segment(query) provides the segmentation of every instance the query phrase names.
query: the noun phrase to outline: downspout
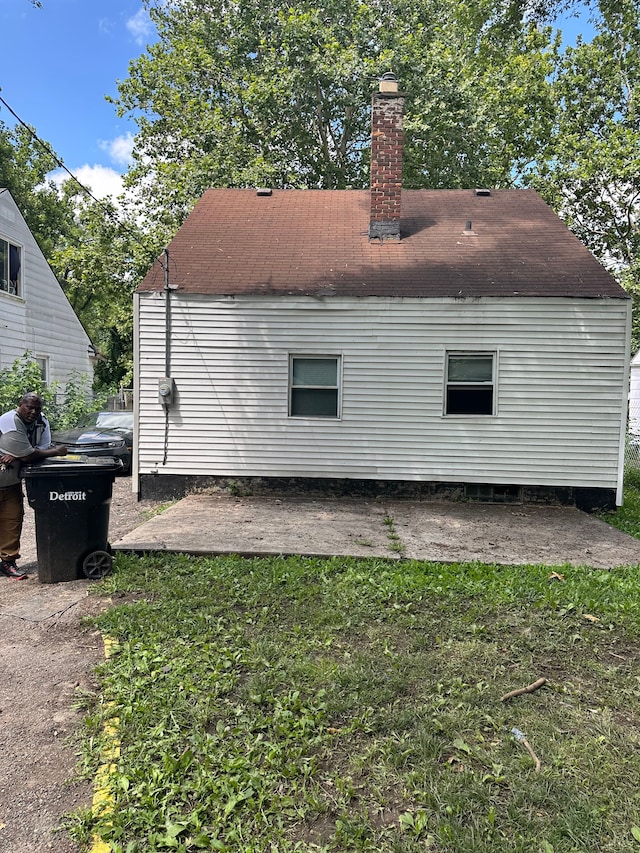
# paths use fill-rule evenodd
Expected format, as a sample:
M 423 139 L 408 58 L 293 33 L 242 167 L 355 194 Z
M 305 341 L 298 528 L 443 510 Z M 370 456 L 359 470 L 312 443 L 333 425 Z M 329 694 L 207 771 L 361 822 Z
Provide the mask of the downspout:
M 169 285 L 169 249 L 164 248 L 165 264 L 164 270 L 165 312 L 165 377 L 171 377 L 171 359 L 171 291 Z M 164 406 L 165 416 L 163 466 L 167 464 L 169 431 L 169 405 Z
M 621 416 L 619 448 L 617 485 L 616 492 L 616 506 L 622 506 L 624 499 L 624 479 L 626 455 L 626 443 L 628 426 L 631 358 L 632 302 L 630 298 L 627 302 L 625 353 L 624 358 L 625 365 L 622 386 Z

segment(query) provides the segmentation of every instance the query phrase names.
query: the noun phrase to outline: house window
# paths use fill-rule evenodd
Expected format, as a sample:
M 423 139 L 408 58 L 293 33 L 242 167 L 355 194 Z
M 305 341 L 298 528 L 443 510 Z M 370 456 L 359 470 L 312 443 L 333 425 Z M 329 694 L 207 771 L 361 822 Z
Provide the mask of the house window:
M 40 370 L 42 380 L 46 387 L 48 383 L 48 357 L 36 356 L 35 361 L 38 366 Z
M 494 353 L 481 352 L 447 352 L 446 367 L 446 388 L 445 415 L 494 415 Z
M 17 296 L 21 295 L 21 268 L 22 252 L 21 248 L 5 239 L 0 237 L 0 290 Z
M 340 358 L 336 356 L 290 356 L 289 408 L 289 414 L 293 417 L 337 418 L 339 414 L 339 374 Z

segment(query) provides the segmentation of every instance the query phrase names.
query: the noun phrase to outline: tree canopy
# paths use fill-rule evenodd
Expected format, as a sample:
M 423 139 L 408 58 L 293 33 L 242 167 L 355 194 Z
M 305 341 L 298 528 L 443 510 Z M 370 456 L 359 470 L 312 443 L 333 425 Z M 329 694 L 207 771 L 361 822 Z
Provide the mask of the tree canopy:
M 635 0 L 616 0 L 597 21 L 597 34 L 590 43 L 579 39 L 576 47 L 569 47 L 560 58 L 554 77 L 555 121 L 548 143 L 538 156 L 531 182 L 566 220 L 569 226 L 611 269 L 633 275 L 639 288 L 640 231 L 637 223 L 640 210 L 640 45 L 639 12 Z
M 514 184 L 550 133 L 553 119 L 553 101 L 550 80 L 558 48 L 549 29 L 516 22 L 500 0 L 463 4 L 442 0 L 331 0 L 322 4 L 248 0 L 185 0 L 177 5 L 150 1 L 146 4 L 157 26 L 160 39 L 130 65 L 130 76 L 119 85 L 118 111 L 135 115 L 139 127 L 129 183 L 142 191 L 147 211 L 176 225 L 207 186 L 257 186 L 341 188 L 367 186 L 371 97 L 376 79 L 392 68 L 407 95 L 405 127 L 405 185 L 412 187 L 505 186 Z
M 0 186 L 9 190 L 45 256 L 49 259 L 60 238 L 69 232 L 73 221 L 73 210 L 61 199 L 56 186 L 47 177 L 57 165 L 55 158 L 48 148 L 37 142 L 32 132 L 21 126 L 9 128 L 0 121 Z
M 0 186 L 9 190 L 92 342 L 103 357 L 96 369 L 97 386 L 113 388 L 132 382 L 132 291 L 153 257 L 153 249 L 147 248 L 143 237 L 135 225 L 127 222 L 126 214 L 115 208 L 113 202 L 98 202 L 86 195 L 71 179 L 61 188 L 48 177 L 60 161 L 46 142 L 39 140 L 31 129 L 20 125 L 12 130 L 0 123 Z
M 96 386 L 114 388 L 131 385 L 133 373 L 133 322 L 132 299 L 135 288 L 153 258 L 153 250 L 146 245 L 144 236 L 122 209 L 117 208 L 113 201 L 97 201 L 88 197 L 70 181 L 64 184 L 63 194 L 75 212 L 73 229 L 58 244 L 51 257 L 50 262 L 73 308 L 102 357 L 95 367 Z

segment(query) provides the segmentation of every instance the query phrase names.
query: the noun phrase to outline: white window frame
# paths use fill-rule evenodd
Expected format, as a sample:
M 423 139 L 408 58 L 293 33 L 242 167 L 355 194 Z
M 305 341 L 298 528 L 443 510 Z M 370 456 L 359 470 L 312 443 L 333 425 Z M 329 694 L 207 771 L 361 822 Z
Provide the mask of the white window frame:
M 49 357 L 45 356 L 35 355 L 34 360 L 40 369 L 42 377 L 45 386 L 48 386 L 49 382 Z
M 289 354 L 288 393 L 288 417 L 296 419 L 308 419 L 328 421 L 333 421 L 341 419 L 342 397 L 342 355 L 333 353 L 305 353 L 298 352 Z M 336 385 L 320 385 L 316 386 L 308 385 L 297 386 L 293 385 L 294 364 L 297 359 L 310 360 L 333 360 L 336 365 Z M 297 413 L 293 415 L 293 398 L 296 390 L 332 390 L 336 392 L 336 410 L 335 414 L 326 415 Z
M 20 244 L 13 241 L 6 237 L 0 235 L 0 242 L 5 244 L 6 269 L 0 269 L 0 293 L 4 293 L 21 298 L 23 293 L 23 289 L 24 247 Z M 20 266 L 17 281 L 14 290 L 9 277 L 10 272 L 9 267 L 11 246 L 19 251 L 20 259 Z
M 445 351 L 444 371 L 443 416 L 448 417 L 480 417 L 484 418 L 497 416 L 497 400 L 498 352 L 494 350 L 485 350 L 457 349 Z M 455 357 L 474 358 L 491 358 L 492 362 L 491 378 L 486 380 L 470 381 L 457 381 L 449 379 L 449 369 L 450 359 Z M 472 390 L 491 390 L 491 412 L 481 411 L 449 411 L 449 388 L 455 388 Z

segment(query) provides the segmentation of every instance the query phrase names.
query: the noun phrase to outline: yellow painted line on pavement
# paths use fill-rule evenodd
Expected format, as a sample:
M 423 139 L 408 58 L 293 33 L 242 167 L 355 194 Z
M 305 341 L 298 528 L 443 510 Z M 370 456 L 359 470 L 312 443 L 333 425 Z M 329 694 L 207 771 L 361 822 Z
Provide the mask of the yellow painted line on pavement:
M 102 762 L 98 768 L 94 783 L 94 792 L 92 804 L 92 815 L 103 818 L 107 817 L 114 811 L 114 803 L 109 784 L 110 777 L 116 772 L 118 760 L 120 756 L 120 743 L 118 739 L 118 732 L 119 720 L 116 716 L 105 722 L 103 732 L 106 743 Z M 110 853 L 111 847 L 94 833 L 90 853 Z M 118 642 L 107 636 L 103 636 L 105 658 L 109 658 Z M 112 707 L 112 702 L 105 707 Z

